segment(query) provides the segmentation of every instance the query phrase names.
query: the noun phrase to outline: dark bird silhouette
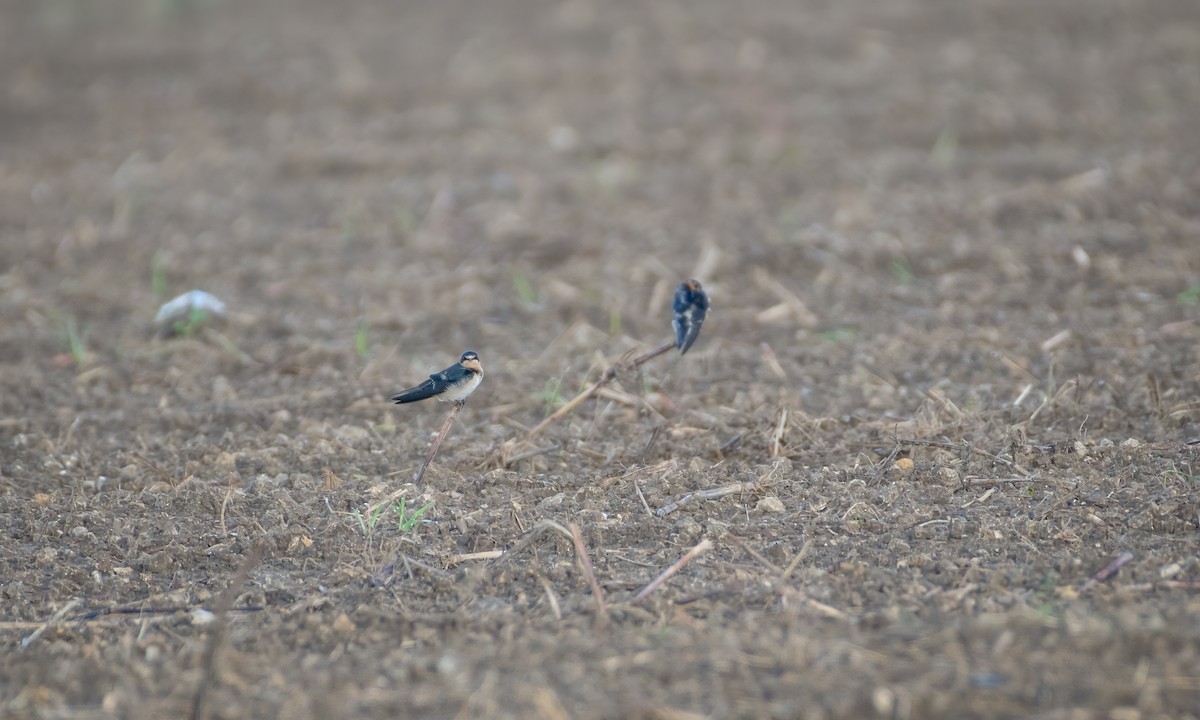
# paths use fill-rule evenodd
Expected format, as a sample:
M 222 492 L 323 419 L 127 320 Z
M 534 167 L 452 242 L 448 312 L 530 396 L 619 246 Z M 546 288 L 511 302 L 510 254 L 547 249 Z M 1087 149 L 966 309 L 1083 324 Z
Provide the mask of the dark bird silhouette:
M 457 363 L 438 373 L 431 375 L 429 379 L 417 386 L 403 391 L 393 396 L 392 399 L 397 405 L 436 397 L 439 401 L 450 402 L 461 405 L 478 386 L 483 378 L 483 368 L 475 351 L 465 351 Z
M 691 347 L 697 338 L 709 308 L 709 300 L 699 281 L 691 279 L 680 284 L 675 293 L 673 303 L 674 316 L 673 325 L 675 332 L 675 345 L 683 355 Z

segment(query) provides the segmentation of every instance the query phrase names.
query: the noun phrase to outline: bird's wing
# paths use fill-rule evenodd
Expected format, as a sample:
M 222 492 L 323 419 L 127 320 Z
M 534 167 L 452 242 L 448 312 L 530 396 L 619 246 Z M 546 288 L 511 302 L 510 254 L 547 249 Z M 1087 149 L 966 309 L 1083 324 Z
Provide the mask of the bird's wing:
M 438 376 L 431 376 L 431 378 L 417 386 L 403 391 L 393 396 L 392 399 L 396 404 L 400 404 L 422 400 L 438 394 L 444 391 L 445 386 L 435 381 Z
M 456 384 L 470 377 L 472 373 L 461 365 L 457 364 L 440 372 L 430 376 L 430 381 L 443 386 Z
M 673 323 L 676 334 L 676 346 L 682 354 L 687 352 L 697 339 L 706 314 L 706 305 L 694 304 L 674 316 Z
M 682 314 L 676 313 L 672 322 L 675 333 L 676 347 L 681 348 L 686 337 L 688 329 L 686 319 Z

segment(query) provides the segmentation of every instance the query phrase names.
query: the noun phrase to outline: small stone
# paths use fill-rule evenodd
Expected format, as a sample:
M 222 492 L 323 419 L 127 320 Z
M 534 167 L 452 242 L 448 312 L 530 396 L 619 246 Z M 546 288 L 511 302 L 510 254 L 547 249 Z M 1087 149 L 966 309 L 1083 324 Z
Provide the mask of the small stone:
M 213 463 L 213 468 L 219 472 L 227 474 L 236 470 L 237 458 L 232 452 L 222 451 Z
M 911 471 L 915 465 L 911 458 L 900 458 L 895 463 L 893 467 L 896 469 L 903 471 Z
M 579 137 L 578 133 L 573 127 L 565 125 L 557 125 L 552 128 L 548 134 L 548 141 L 551 148 L 557 152 L 565 153 L 571 151 L 578 145 Z
M 370 431 L 365 428 L 359 426 L 346 424 L 338 427 L 334 431 L 334 439 L 341 444 L 352 447 L 358 447 L 367 445 L 372 437 Z
M 1182 571 L 1182 566 L 1176 562 L 1175 563 L 1171 563 L 1160 568 L 1160 577 L 1163 579 L 1170 579 L 1179 575 Z
M 1121 443 L 1119 447 L 1126 449 L 1135 449 L 1141 446 L 1141 442 L 1134 438 L 1129 438 Z
M 872 693 L 872 703 L 878 715 L 886 717 L 891 717 L 896 704 L 896 697 L 894 691 L 884 686 L 877 686 Z
M 674 530 L 678 534 L 680 541 L 689 545 L 697 542 L 703 533 L 703 528 L 697 520 L 690 516 L 686 516 L 677 521 L 674 526 Z
M 786 510 L 784 503 L 776 496 L 771 495 L 764 497 L 757 502 L 756 507 L 757 510 L 765 513 L 780 513 Z
M 233 384 L 229 379 L 222 375 L 217 375 L 212 382 L 211 397 L 218 402 L 224 404 L 231 404 L 237 400 L 237 392 Z
M 208 610 L 203 608 L 198 607 L 192 609 L 190 615 L 190 620 L 193 625 L 203 627 L 212 623 L 216 618 L 215 614 Z
M 286 551 L 290 554 L 296 554 L 304 551 L 313 545 L 313 540 L 309 537 L 304 535 L 293 536 Z
M 348 634 L 354 632 L 357 628 L 354 622 L 349 618 L 347 614 L 343 612 L 336 618 L 332 624 L 332 629 L 336 632 L 342 634 Z
M 541 511 L 552 511 L 560 509 L 566 500 L 565 493 L 559 493 L 545 498 L 538 503 L 536 507 Z
M 172 559 L 166 552 L 157 552 L 144 555 L 140 560 L 141 569 L 145 572 L 155 574 L 164 574 L 172 569 Z

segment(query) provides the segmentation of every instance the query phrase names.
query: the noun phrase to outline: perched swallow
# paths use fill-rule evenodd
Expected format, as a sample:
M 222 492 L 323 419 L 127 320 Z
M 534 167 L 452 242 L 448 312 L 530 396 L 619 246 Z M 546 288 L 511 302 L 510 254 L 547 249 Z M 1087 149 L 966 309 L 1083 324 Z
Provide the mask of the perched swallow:
M 702 324 L 709 309 L 709 299 L 703 290 L 699 281 L 692 279 L 680 284 L 675 293 L 673 303 L 674 316 L 673 321 L 677 347 L 681 354 L 685 354 L 698 337 Z
M 416 387 L 405 390 L 391 398 L 397 405 L 435 397 L 440 401 L 461 404 L 479 385 L 483 377 L 483 369 L 476 352 L 467 350 L 461 356 L 459 362 L 440 372 L 432 375 L 425 381 Z

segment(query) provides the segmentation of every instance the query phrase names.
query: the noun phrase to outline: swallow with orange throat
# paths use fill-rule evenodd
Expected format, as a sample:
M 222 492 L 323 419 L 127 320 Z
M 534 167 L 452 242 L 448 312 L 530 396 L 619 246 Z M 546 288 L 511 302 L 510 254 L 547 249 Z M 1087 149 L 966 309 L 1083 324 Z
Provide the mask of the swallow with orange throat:
M 701 327 L 709 309 L 709 299 L 698 280 L 692 279 L 679 284 L 673 299 L 673 325 L 675 332 L 675 344 L 681 355 L 687 352 L 699 336 Z
M 461 408 L 466 399 L 480 384 L 484 375 L 483 368 L 476 352 L 469 350 L 462 354 L 458 362 L 442 371 L 432 375 L 421 384 L 394 395 L 391 399 L 397 404 L 404 404 L 434 397 L 443 402 L 450 402 Z

